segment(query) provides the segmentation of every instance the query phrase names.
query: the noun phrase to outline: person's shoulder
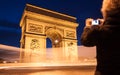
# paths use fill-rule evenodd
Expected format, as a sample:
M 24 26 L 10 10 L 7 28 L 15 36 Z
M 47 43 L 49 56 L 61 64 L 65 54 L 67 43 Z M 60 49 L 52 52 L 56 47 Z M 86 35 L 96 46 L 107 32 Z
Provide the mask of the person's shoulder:
M 104 31 L 108 30 L 107 31 L 111 30 L 109 31 L 116 30 L 120 30 L 120 25 L 104 25 L 100 27 L 100 30 L 106 30 Z
M 99 27 L 104 28 L 120 28 L 120 25 L 102 25 Z
M 120 25 L 105 25 L 102 27 L 109 28 L 120 28 Z
M 112 26 L 110 25 L 101 25 L 100 27 L 100 31 L 109 31 Z

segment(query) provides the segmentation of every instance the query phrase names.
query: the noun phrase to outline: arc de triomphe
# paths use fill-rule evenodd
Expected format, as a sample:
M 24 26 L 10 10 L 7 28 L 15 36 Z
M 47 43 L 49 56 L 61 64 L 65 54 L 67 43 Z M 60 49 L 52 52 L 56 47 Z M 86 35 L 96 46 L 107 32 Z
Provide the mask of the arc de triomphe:
M 20 23 L 20 25 L 22 32 L 20 43 L 21 43 L 21 55 L 20 53 L 21 60 L 22 62 L 26 62 L 35 61 L 33 60 L 32 59 L 32 55 L 31 57 L 32 51 L 35 51 L 41 55 L 37 58 L 37 60 L 38 62 L 44 60 L 42 59 L 46 59 L 46 53 L 47 55 L 46 46 L 46 39 L 49 38 L 51 40 L 52 44 L 53 51 L 55 47 L 56 48 L 60 48 L 54 51 L 59 53 L 61 52 L 61 54 L 56 54 L 55 56 L 57 60 L 60 55 L 65 59 L 69 59 L 67 58 L 72 57 L 73 59 L 77 59 L 78 56 L 77 43 L 76 29 L 78 25 L 78 23 L 76 23 L 76 18 L 68 15 L 62 14 L 57 12 L 42 8 L 28 4 L 27 3 L 23 13 Z

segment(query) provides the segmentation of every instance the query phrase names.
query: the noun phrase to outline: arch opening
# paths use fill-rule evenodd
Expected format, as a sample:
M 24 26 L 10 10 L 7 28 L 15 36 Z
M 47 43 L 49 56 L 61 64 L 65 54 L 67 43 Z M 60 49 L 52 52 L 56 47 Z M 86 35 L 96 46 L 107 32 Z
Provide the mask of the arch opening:
M 49 30 L 51 31 L 47 31 L 46 34 L 47 38 L 49 38 L 50 39 L 52 43 L 52 47 L 54 48 L 58 47 L 62 47 L 62 36 L 55 30 Z M 47 42 L 47 44 L 48 44 L 48 43 Z
M 52 40 L 51 42 L 50 38 L 46 38 L 46 48 L 52 48 Z

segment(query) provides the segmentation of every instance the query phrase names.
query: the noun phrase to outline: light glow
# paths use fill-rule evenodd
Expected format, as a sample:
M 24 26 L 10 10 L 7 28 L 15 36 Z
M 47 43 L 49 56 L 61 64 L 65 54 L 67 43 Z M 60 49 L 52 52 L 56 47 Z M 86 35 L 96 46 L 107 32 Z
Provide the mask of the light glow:
M 57 44 L 59 42 L 56 38 L 55 43 Z

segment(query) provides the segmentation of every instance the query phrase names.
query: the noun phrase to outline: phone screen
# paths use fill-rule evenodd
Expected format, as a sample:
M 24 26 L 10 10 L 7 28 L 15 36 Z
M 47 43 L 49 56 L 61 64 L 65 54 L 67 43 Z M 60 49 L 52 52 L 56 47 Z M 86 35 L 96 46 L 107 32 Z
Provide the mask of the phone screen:
M 92 25 L 99 25 L 99 20 L 93 20 L 92 23 Z

